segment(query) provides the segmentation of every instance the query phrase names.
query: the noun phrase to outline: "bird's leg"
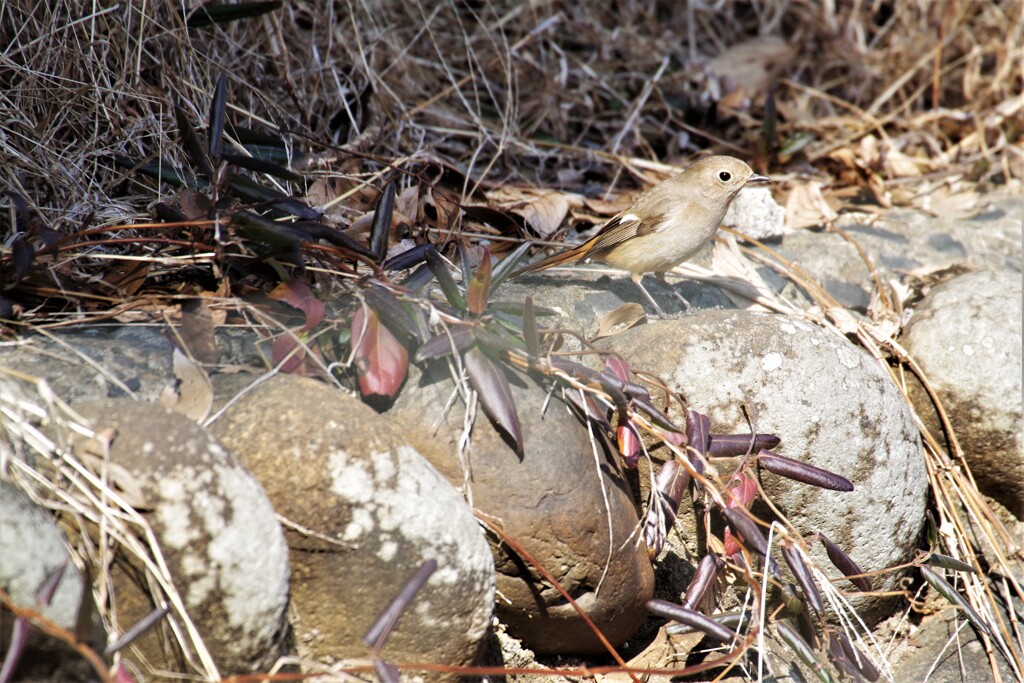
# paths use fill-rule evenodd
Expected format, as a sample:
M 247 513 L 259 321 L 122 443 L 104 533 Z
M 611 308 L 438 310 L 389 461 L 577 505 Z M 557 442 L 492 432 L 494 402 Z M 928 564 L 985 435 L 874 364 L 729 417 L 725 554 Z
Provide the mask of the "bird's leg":
M 655 272 L 655 277 L 661 282 L 665 284 L 670 290 L 680 303 L 683 309 L 684 313 L 691 313 L 691 306 L 687 300 L 669 283 L 668 284 L 665 271 Z
M 643 274 L 631 275 L 632 280 L 655 309 L 659 317 L 664 319 L 668 317 L 659 305 L 642 284 L 641 279 L 642 281 Z

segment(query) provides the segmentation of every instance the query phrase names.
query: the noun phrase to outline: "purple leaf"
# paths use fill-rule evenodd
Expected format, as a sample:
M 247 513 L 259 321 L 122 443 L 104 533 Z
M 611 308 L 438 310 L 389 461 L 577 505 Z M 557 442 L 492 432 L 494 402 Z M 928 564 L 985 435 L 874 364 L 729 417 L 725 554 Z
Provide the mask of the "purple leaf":
M 708 589 L 715 580 L 725 564 L 718 555 L 709 553 L 704 556 L 698 564 L 696 572 L 684 595 L 683 606 L 690 609 L 694 609 L 700 604 Z
M 864 573 L 861 569 L 842 549 L 823 534 L 819 533 L 817 536 L 825 547 L 827 555 L 834 566 L 838 569 L 862 592 L 868 592 L 872 590 L 871 580 L 865 576 L 857 576 Z
M 464 355 L 464 361 L 470 382 L 477 391 L 484 411 L 499 428 L 513 441 L 517 455 L 523 456 L 523 443 L 520 424 L 509 384 L 503 370 L 495 364 L 478 346 L 474 346 Z
M 780 443 L 781 439 L 777 436 L 770 434 L 711 434 L 708 452 L 709 457 L 732 457 L 775 447 Z
M 380 324 L 378 316 L 373 310 L 362 306 L 356 309 L 351 322 L 351 340 L 354 345 L 354 357 L 360 391 L 363 397 L 380 396 L 392 399 L 398 391 L 405 379 L 408 367 L 408 355 L 406 349 L 384 325 Z
M 739 638 L 737 633 L 700 613 L 682 606 L 658 599 L 651 599 L 646 604 L 648 610 L 655 614 L 687 625 L 704 633 L 709 637 L 721 642 L 729 642 Z
M 776 454 L 766 450 L 761 450 L 758 455 L 758 460 L 764 468 L 773 473 L 804 483 L 827 489 L 848 492 L 854 490 L 853 483 L 841 476 L 831 472 L 797 460 Z
M 419 591 L 438 567 L 438 562 L 434 559 L 429 559 L 422 564 L 404 585 L 398 594 L 376 620 L 363 638 L 364 642 L 376 653 L 381 650 L 401 616 L 406 610 Z
M 825 608 L 820 594 L 812 576 L 797 548 L 787 541 L 783 541 L 780 543 L 783 556 L 786 562 L 804 593 L 807 601 L 818 614 L 824 614 Z

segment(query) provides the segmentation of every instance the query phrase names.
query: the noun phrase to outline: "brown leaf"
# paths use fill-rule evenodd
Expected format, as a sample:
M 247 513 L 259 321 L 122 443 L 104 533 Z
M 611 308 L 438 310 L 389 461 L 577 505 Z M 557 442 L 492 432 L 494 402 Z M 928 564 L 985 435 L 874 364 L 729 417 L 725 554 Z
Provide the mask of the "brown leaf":
M 512 210 L 523 217 L 526 224 L 535 234 L 542 238 L 548 238 L 558 230 L 569 211 L 570 204 L 566 196 L 562 193 L 554 191 L 544 191 L 532 200 Z
M 395 396 L 405 379 L 408 367 L 408 355 L 406 349 L 388 329 L 381 324 L 376 313 L 367 307 L 361 306 L 356 311 L 351 320 L 351 336 L 360 392 L 364 397 L 381 396 L 391 399 Z
M 643 306 L 637 303 L 625 303 L 601 317 L 598 329 L 594 336 L 594 340 L 616 335 L 629 329 L 645 319 L 646 315 Z
M 476 269 L 466 291 L 466 300 L 467 308 L 472 315 L 479 316 L 488 308 L 488 296 L 490 288 L 492 270 L 490 254 L 485 247 L 479 265 Z
M 204 369 L 179 349 L 175 348 L 172 355 L 173 371 L 178 380 L 177 389 L 177 400 L 174 405 L 168 407 L 196 422 L 202 422 L 209 414 L 213 404 L 213 392 L 210 380 Z
M 181 342 L 187 349 L 190 356 L 199 363 L 210 366 L 215 365 L 218 358 L 213 317 L 208 302 L 205 298 L 199 297 L 183 302 L 181 309 L 181 323 L 178 329 L 178 335 Z
M 795 185 L 790 192 L 786 205 L 786 212 L 785 223 L 787 228 L 792 229 L 805 228 L 830 224 L 839 216 L 826 201 L 821 191 L 821 185 L 813 181 Z

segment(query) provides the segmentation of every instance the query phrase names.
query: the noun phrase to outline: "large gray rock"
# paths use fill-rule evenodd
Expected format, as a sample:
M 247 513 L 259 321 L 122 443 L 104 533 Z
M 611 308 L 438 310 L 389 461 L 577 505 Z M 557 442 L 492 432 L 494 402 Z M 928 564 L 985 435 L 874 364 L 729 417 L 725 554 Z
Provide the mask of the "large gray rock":
M 79 403 L 73 407 L 97 429 L 114 428 L 109 462 L 128 471 L 144 499 L 135 503 L 145 509 L 174 584 L 221 674 L 266 670 L 287 650 L 288 551 L 272 506 L 261 486 L 231 452 L 193 422 L 176 413 L 145 403 L 122 398 Z M 121 633 L 128 629 L 153 608 L 153 599 L 163 600 L 163 595 L 150 596 L 142 568 L 125 552 L 111 570 Z M 140 638 L 136 647 L 150 664 L 187 672 L 185 661 L 177 647 L 166 647 L 176 639 L 161 627 Z M 125 652 L 125 658 L 135 659 L 134 652 Z
M 17 606 L 33 610 L 95 647 L 103 645 L 102 629 L 92 627 L 90 589 L 71 557 L 64 536 L 51 513 L 36 505 L 26 493 L 7 481 L 0 480 L 0 586 Z M 66 643 L 46 635 L 36 628 L 29 628 L 26 647 L 18 657 L 15 680 L 28 680 L 34 678 L 57 680 L 87 680 L 92 673 L 91 669 Z M 0 652 L 8 652 L 14 621 L 12 612 L 0 608 Z M 47 603 L 43 587 L 59 574 L 60 578 Z
M 211 426 L 211 430 L 235 451 L 263 484 L 278 512 L 290 521 L 285 533 L 292 552 L 292 596 L 296 618 L 293 626 L 300 655 L 326 662 L 369 656 L 362 638 L 418 567 L 429 559 L 437 560 L 439 567 L 398 622 L 381 655 L 393 661 L 471 665 L 490 626 L 495 592 L 493 561 L 482 531 L 469 507 L 450 484 L 408 443 L 397 429 L 360 401 L 315 380 L 280 374 L 238 399 Z M 218 400 L 230 399 L 247 383 L 244 376 L 216 377 Z
M 839 474 L 853 481 L 856 491 L 844 494 L 807 485 L 762 472 L 765 491 L 805 535 L 821 531 L 848 552 L 865 571 L 881 570 L 912 558 L 923 522 L 927 483 L 921 446 L 909 409 L 887 372 L 865 353 L 844 338 L 803 321 L 780 316 L 739 311 L 707 311 L 678 320 L 662 321 L 635 328 L 610 339 L 606 346 L 628 360 L 634 368 L 655 373 L 688 399 L 692 408 L 710 417 L 713 432 L 748 432 L 744 405 L 750 405 L 757 431 L 776 434 L 782 439 L 778 452 Z M 882 617 L 885 600 L 859 595 L 853 604 L 868 622 Z M 891 590 L 901 576 L 891 573 L 875 580 L 876 589 Z M 839 576 L 820 551 L 815 558 L 826 573 Z
M 533 556 L 578 602 L 614 646 L 620 644 L 634 633 L 646 616 L 645 602 L 653 595 L 653 573 L 646 549 L 632 534 L 638 522 L 638 510 L 615 453 L 607 451 L 598 437 L 592 445 L 586 426 L 569 413 L 565 402 L 556 391 L 543 411 L 548 392 L 529 378 L 512 377 L 512 393 L 522 425 L 524 447 L 522 456 L 517 455 L 484 414 L 478 410 L 465 453 L 465 471 L 457 450 L 464 427 L 465 408 L 461 402 L 444 411 L 454 386 L 443 363 L 438 363 L 424 376 L 416 368 L 388 416 L 404 426 L 409 438 L 451 482 L 470 489 L 474 506 Z M 604 649 L 570 604 L 528 563 L 499 541 L 494 546 L 498 575 L 498 614 L 510 633 L 536 652 L 548 654 L 604 653 Z
M 1024 519 L 1024 445 L 1022 441 L 1022 326 L 1021 311 L 1024 300 L 1020 273 L 1005 271 L 967 273 L 932 287 L 915 311 L 905 329 L 901 343 L 920 365 L 944 406 L 958 440 L 980 490 L 1003 504 L 1020 519 Z M 931 431 L 940 439 L 943 433 L 932 402 L 920 387 L 914 387 L 913 397 L 919 413 Z

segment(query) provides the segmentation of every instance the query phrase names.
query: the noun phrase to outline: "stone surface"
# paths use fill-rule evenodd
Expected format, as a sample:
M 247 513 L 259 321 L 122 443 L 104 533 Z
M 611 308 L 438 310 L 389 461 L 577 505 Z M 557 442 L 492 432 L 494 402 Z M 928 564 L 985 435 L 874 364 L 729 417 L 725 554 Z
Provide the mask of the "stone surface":
M 736 197 L 730 205 L 723 220 L 724 225 L 735 228 L 747 235 L 762 240 L 780 237 L 786 232 L 785 223 L 785 209 L 774 200 L 771 187 L 762 184 L 745 187 Z
M 236 401 L 210 429 L 235 451 L 264 485 L 278 512 L 291 522 L 285 532 L 292 555 L 294 628 L 299 654 L 326 662 L 369 655 L 361 638 L 422 563 L 433 558 L 440 565 L 399 621 L 382 652 L 389 660 L 464 665 L 472 663 L 488 630 L 494 603 L 494 564 L 482 531 L 462 498 L 390 423 L 358 400 L 315 380 L 279 374 Z M 232 397 L 252 377 L 216 376 L 218 401 Z
M 45 378 L 56 395 L 67 401 L 97 400 L 110 397 L 129 396 L 140 400 L 157 402 L 163 389 L 174 381 L 172 366 L 173 345 L 158 328 L 138 326 L 117 326 L 111 329 L 95 326 L 81 330 L 55 333 L 49 338 L 38 335 L 0 344 L 0 364 L 28 375 Z
M 126 469 L 141 489 L 148 520 L 153 529 L 175 585 L 221 674 L 268 670 L 287 647 L 288 555 L 281 528 L 264 490 L 236 457 L 206 432 L 182 416 L 150 404 L 123 398 L 77 403 L 73 407 L 97 429 L 115 428 L 109 462 Z M 121 633 L 154 608 L 141 580 L 141 571 L 125 553 L 112 570 Z M 187 671 L 177 649 L 165 651 L 157 628 L 136 642 L 149 663 Z
M 615 646 L 627 639 L 645 618 L 644 602 L 653 595 L 653 574 L 645 549 L 630 538 L 638 519 L 637 507 L 615 455 L 606 451 L 598 438 L 596 455 L 585 426 L 567 412 L 566 404 L 556 391 L 542 412 L 547 392 L 530 378 L 512 377 L 512 393 L 522 425 L 525 452 L 520 459 L 479 409 L 473 425 L 465 458 L 470 471 L 468 486 L 474 506 L 525 548 L 571 594 Z M 499 600 L 496 608 L 509 633 L 535 652 L 584 654 L 604 651 L 570 604 L 517 554 L 496 549 Z M 461 486 L 467 482 L 456 449 L 463 430 L 464 407 L 458 400 L 446 413 L 444 408 L 454 388 L 442 361 L 424 376 L 415 369 L 388 417 L 404 425 L 411 440 L 449 480 Z
M 902 344 L 921 367 L 943 404 L 958 440 L 980 490 L 999 501 L 1020 519 L 1024 519 L 1024 445 L 1022 441 L 1022 324 L 1020 312 L 1024 303 L 1020 272 L 1003 271 L 970 273 L 957 276 L 930 289 L 905 328 Z M 918 386 L 912 395 L 916 408 L 933 434 L 941 439 L 943 434 L 936 411 L 923 389 Z
M 908 407 L 885 370 L 849 341 L 804 321 L 779 316 L 738 311 L 709 311 L 670 321 L 661 321 L 629 330 L 602 345 L 623 355 L 634 368 L 656 373 L 687 398 L 692 408 L 710 417 L 713 432 L 749 432 L 743 406 L 749 403 L 758 431 L 777 434 L 783 440 L 776 451 L 847 477 L 856 487 L 852 494 L 826 490 L 762 472 L 762 484 L 770 496 L 805 535 L 820 530 L 845 550 L 868 572 L 905 562 L 913 556 L 924 517 L 926 481 L 921 445 Z M 887 600 L 855 595 L 853 604 L 868 622 L 880 619 Z M 888 574 L 874 582 L 878 590 L 893 589 L 900 574 Z M 820 550 L 814 557 L 827 574 L 839 576 Z
M 89 588 L 69 554 L 65 539 L 52 514 L 34 503 L 26 493 L 7 481 L 0 480 L 0 586 L 18 606 L 35 610 L 64 629 L 77 634 L 94 647 L 102 646 L 104 639 L 101 628 L 92 627 Z M 27 634 L 27 643 L 18 661 L 14 680 L 46 679 L 55 680 L 87 680 L 93 671 L 67 644 L 32 627 Z M 8 653 L 14 621 L 13 613 L 0 608 L 0 652 Z M 43 600 L 42 589 L 59 571 L 62 575 L 47 605 Z

